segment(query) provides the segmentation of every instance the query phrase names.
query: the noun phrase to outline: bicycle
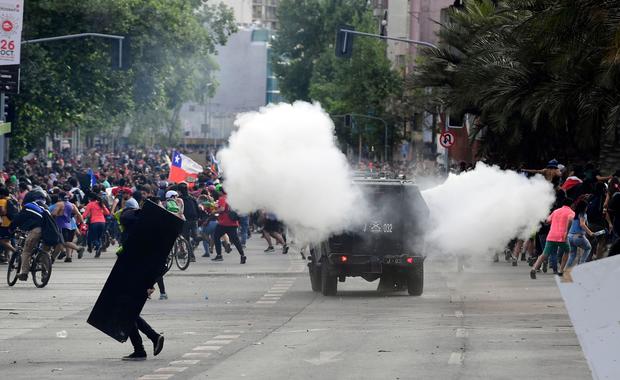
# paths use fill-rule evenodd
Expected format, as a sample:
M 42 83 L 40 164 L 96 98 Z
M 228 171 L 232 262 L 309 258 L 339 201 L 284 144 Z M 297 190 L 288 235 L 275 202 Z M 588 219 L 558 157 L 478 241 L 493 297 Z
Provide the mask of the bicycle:
M 43 250 L 40 242 L 34 250 L 30 260 L 30 271 L 34 285 L 38 288 L 42 288 L 46 286 L 51 276 L 52 270 L 52 261 L 49 253 Z M 7 282 L 9 286 L 14 286 L 20 273 L 22 260 L 21 256 L 26 239 L 27 234 L 19 230 L 16 234 L 16 251 L 12 253 L 11 257 L 8 264 L 7 273 Z
M 177 267 L 181 270 L 186 270 L 189 266 L 190 262 L 191 248 L 188 241 L 181 235 L 176 239 L 172 248 L 168 256 L 166 264 L 167 270 L 171 269 L 173 261 L 176 262 Z

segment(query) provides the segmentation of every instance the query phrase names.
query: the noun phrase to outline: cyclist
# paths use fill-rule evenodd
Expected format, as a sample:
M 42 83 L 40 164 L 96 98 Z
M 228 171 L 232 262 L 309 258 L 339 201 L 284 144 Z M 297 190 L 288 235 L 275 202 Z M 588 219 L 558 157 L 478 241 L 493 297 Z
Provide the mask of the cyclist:
M 21 281 L 27 281 L 30 268 L 30 260 L 35 248 L 39 244 L 42 235 L 43 213 L 46 212 L 42 207 L 43 200 L 39 199 L 35 202 L 33 202 L 24 204 L 22 209 L 11 223 L 11 230 L 18 228 L 27 233 L 26 238 L 21 256 L 22 259 L 20 272 L 17 278 Z

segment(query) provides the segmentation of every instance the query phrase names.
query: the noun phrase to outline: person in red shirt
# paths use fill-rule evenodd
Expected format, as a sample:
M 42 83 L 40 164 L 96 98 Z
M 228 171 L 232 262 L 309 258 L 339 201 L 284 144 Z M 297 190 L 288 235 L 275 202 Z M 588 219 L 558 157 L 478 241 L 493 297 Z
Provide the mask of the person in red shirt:
M 243 248 L 237 234 L 239 223 L 238 215 L 230 209 L 230 207 L 227 202 L 227 195 L 223 187 L 220 190 L 221 194 L 217 202 L 217 209 L 219 213 L 218 218 L 218 223 L 215 229 L 214 238 L 216 253 L 216 257 L 211 260 L 216 261 L 224 261 L 221 253 L 222 249 L 221 241 L 220 240 L 223 235 L 227 235 L 236 248 L 240 255 L 240 264 L 246 264 L 246 257 L 244 254 Z
M 88 253 L 92 252 L 93 248 L 95 249 L 95 258 L 99 258 L 101 254 L 102 242 L 102 238 L 105 231 L 106 221 L 105 217 L 111 214 L 103 202 L 99 195 L 94 195 L 93 197 L 86 207 L 84 214 L 82 216 L 84 220 L 88 220 L 88 233 L 87 237 Z

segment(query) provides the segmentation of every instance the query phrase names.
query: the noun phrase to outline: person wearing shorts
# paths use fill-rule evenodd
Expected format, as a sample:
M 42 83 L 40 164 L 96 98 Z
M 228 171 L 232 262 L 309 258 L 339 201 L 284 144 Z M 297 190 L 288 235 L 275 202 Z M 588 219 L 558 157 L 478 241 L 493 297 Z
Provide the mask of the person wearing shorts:
M 550 214 L 547 220 L 551 224 L 542 255 L 539 256 L 530 273 L 531 279 L 536 279 L 536 272 L 541 265 L 544 259 L 548 257 L 550 261 L 550 264 L 556 274 L 558 273 L 557 270 L 558 258 L 561 262 L 564 256 L 569 252 L 570 248 L 567 238 L 569 229 L 575 216 L 575 212 L 570 207 L 573 201 L 569 198 L 564 198 L 562 207 L 557 209 Z

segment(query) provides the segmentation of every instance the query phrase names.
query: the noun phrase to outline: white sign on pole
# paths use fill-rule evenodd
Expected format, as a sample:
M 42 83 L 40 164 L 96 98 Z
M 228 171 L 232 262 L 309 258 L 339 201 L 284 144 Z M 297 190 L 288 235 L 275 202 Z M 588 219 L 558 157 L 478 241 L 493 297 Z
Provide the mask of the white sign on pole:
M 24 0 L 0 0 L 0 66 L 11 65 L 20 65 L 21 38 L 23 21 L 23 16 Z

